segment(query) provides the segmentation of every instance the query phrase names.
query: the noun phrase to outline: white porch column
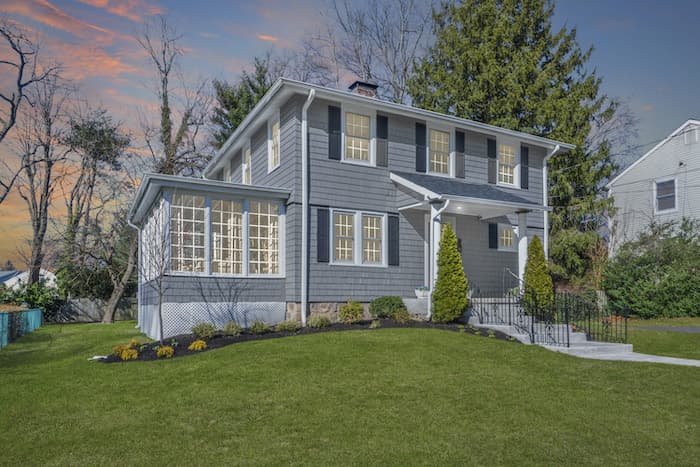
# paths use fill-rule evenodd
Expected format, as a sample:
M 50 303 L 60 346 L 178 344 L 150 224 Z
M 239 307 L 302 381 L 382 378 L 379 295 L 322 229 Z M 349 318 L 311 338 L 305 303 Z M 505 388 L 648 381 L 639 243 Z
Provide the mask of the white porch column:
M 528 254 L 528 242 L 527 219 L 527 212 L 518 212 L 518 268 L 519 286 L 521 291 L 523 290 L 525 267 Z
M 431 255 L 430 282 L 429 286 L 431 291 L 434 290 L 435 284 L 437 279 L 439 242 L 441 237 L 441 212 L 439 204 L 431 204 Z

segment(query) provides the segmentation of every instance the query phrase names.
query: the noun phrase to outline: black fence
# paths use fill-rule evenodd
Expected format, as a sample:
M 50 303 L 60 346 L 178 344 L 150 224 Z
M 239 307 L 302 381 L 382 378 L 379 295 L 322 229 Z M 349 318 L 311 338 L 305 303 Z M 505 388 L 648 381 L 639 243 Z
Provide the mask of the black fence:
M 571 343 L 580 340 L 623 343 L 627 341 L 627 315 L 620 316 L 610 313 L 605 305 L 597 300 L 567 292 L 557 293 L 549 300 L 542 302 L 528 294 L 524 295 L 516 288 L 505 291 L 485 291 L 475 288 L 470 291 L 470 311 L 481 324 L 512 326 L 519 333 L 527 336 L 531 343 L 570 347 Z

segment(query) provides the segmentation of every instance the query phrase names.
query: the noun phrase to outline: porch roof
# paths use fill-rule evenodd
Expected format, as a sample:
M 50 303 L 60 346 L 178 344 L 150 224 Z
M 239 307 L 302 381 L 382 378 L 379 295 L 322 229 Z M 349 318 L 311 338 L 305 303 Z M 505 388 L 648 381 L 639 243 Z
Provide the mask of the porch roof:
M 455 211 L 477 216 L 483 218 L 491 218 L 510 213 L 534 211 L 547 211 L 551 209 L 539 203 L 534 202 L 489 184 L 474 184 L 450 178 L 416 173 L 402 172 L 391 172 L 390 178 L 397 184 L 405 187 L 421 196 L 425 203 L 432 200 L 446 200 L 455 201 Z

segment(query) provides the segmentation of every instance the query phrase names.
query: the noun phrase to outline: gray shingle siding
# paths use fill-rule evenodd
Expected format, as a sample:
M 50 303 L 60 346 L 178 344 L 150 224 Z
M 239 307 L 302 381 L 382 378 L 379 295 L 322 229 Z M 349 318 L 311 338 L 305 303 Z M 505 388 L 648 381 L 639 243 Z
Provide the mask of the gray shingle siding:
M 216 302 L 257 301 L 281 302 L 285 301 L 285 278 L 242 278 L 207 276 L 166 276 L 163 281 L 164 289 L 163 303 Z M 157 304 L 158 292 L 147 284 L 143 284 L 142 288 L 148 304 Z

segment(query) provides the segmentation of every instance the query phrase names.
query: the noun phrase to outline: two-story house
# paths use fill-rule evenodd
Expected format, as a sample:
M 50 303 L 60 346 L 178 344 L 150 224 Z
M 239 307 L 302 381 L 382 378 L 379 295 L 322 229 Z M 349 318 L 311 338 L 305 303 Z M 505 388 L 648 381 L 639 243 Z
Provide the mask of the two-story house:
M 256 318 L 272 323 L 288 319 L 306 320 L 310 314 L 327 313 L 349 298 L 364 303 L 383 295 L 400 295 L 416 310 L 430 316 L 430 299 L 416 299 L 418 287 L 432 288 L 437 276 L 437 255 L 442 224 L 450 223 L 458 236 L 465 272 L 473 286 L 498 292 L 517 284 L 524 271 L 528 240 L 537 234 L 547 246 L 547 161 L 552 155 L 572 149 L 573 145 L 378 99 L 374 85 L 357 81 L 347 92 L 285 79 L 276 82 L 218 152 L 199 179 L 151 174 L 145 175 L 130 213 L 130 221 L 140 229 L 139 326 L 149 337 L 158 335 L 158 303 L 162 305 L 164 336 L 187 332 L 195 322 L 210 321 L 220 325 L 233 318 L 245 324 Z
M 700 219 L 700 120 L 691 119 L 684 123 L 663 140 L 610 181 L 607 186 L 608 193 L 614 200 L 615 211 L 610 221 L 610 250 L 612 255 L 624 243 L 638 238 L 639 234 L 647 230 L 651 223 L 662 223 L 672 221 L 680 221 L 683 217 Z

